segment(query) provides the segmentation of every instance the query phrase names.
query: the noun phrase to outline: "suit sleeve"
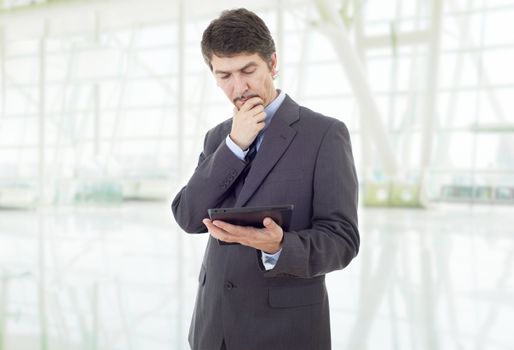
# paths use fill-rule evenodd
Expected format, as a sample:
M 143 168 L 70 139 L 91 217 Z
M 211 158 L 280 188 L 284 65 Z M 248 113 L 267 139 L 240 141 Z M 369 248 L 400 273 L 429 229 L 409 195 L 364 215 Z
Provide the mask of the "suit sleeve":
M 281 255 L 275 267 L 271 270 L 264 272 L 266 277 L 289 276 L 308 278 L 322 275 L 335 270 L 344 268 L 357 255 L 360 242 L 357 217 L 358 191 L 358 184 L 351 147 L 349 134 L 345 125 L 339 121 L 335 121 L 325 133 L 318 152 L 314 171 L 311 228 L 303 230 L 285 232 Z
M 189 233 L 198 233 L 207 232 L 206 228 L 201 221 L 208 216 L 207 210 L 218 206 L 228 194 L 230 189 L 246 165 L 245 162 L 237 158 L 227 146 L 224 137 L 215 137 L 211 131 L 205 136 L 204 149 L 199 157 L 198 164 L 192 176 L 187 184 L 181 189 L 172 202 L 172 211 L 177 222 L 182 229 Z

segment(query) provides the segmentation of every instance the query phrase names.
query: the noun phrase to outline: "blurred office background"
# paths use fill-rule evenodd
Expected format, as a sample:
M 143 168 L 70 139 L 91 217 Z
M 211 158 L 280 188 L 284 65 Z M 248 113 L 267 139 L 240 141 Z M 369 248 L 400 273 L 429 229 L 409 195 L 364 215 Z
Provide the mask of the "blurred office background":
M 231 115 L 232 108 L 215 83 L 200 54 L 200 37 L 208 23 L 225 8 L 248 7 L 263 16 L 277 41 L 280 74 L 276 84 L 303 105 L 344 121 L 350 129 L 360 181 L 360 222 L 362 245 L 360 254 L 346 270 L 328 275 L 334 349 L 514 349 L 514 78 L 514 0 L 271 0 L 267 1 L 133 0 L 4 0 L 0 2 L 0 350 L 139 350 L 184 349 L 206 235 L 187 236 L 176 226 L 170 211 L 171 200 L 193 171 L 207 130 Z

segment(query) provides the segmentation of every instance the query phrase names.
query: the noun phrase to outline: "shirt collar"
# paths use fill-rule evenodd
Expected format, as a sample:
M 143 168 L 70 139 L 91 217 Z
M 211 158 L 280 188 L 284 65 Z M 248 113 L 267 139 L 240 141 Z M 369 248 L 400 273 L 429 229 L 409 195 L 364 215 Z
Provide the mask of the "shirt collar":
M 285 92 L 281 90 L 277 90 L 278 94 L 278 96 L 267 106 L 266 106 L 264 110 L 266 114 L 265 125 L 266 123 L 265 130 L 269 126 L 273 117 L 283 102 L 286 96 Z

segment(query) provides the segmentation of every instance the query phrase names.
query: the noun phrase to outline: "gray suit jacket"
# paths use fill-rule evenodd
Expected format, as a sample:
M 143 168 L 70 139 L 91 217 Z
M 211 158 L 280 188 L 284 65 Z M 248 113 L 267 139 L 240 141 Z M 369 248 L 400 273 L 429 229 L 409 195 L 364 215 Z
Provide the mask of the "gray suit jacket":
M 284 234 L 282 253 L 274 269 L 265 271 L 260 260 L 260 251 L 240 245 L 219 245 L 216 239 L 209 238 L 199 276 L 199 288 L 189 336 L 191 348 L 201 350 L 219 350 L 223 338 L 229 349 L 260 349 L 273 350 L 330 349 L 329 305 L 324 280 L 325 273 L 344 268 L 356 256 L 359 246 L 359 235 L 357 225 L 357 198 L 358 186 L 347 126 L 338 120 L 326 117 L 300 106 L 287 96 L 273 118 L 244 183 L 239 177 L 247 165 L 233 154 L 226 145 L 225 140 L 231 129 L 231 118 L 208 131 L 195 173 L 173 200 L 172 210 L 179 225 L 188 233 L 201 233 L 207 231 L 201 220 L 207 216 L 207 208 L 294 204 L 295 207 L 289 231 Z

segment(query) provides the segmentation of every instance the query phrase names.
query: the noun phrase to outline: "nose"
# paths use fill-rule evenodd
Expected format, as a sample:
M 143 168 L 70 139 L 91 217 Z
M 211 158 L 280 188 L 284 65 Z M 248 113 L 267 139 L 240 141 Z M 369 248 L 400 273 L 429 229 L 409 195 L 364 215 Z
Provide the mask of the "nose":
M 234 78 L 234 91 L 238 97 L 243 96 L 248 90 L 248 85 L 244 77 L 242 77 L 238 75 L 237 74 Z

